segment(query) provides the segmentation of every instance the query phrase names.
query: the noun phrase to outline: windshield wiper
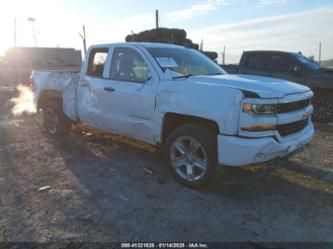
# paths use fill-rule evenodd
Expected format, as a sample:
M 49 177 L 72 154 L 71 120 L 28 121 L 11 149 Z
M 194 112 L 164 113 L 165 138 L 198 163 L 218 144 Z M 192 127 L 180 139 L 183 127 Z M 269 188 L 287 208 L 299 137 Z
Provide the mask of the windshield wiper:
M 192 74 L 186 74 L 184 75 L 176 76 L 171 79 L 187 78 L 186 79 L 194 75 Z

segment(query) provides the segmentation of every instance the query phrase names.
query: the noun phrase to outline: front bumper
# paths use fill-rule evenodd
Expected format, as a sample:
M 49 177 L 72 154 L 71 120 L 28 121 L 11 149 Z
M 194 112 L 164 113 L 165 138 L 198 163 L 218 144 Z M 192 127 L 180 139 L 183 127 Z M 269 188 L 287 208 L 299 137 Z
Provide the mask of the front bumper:
M 220 165 L 233 166 L 244 166 L 256 163 L 264 162 L 279 157 L 284 157 L 293 152 L 310 143 L 314 135 L 314 129 L 313 125 L 310 121 L 306 128 L 299 132 L 289 136 L 285 137 L 279 142 L 272 137 L 260 138 L 248 138 L 220 135 L 218 137 L 218 157 Z

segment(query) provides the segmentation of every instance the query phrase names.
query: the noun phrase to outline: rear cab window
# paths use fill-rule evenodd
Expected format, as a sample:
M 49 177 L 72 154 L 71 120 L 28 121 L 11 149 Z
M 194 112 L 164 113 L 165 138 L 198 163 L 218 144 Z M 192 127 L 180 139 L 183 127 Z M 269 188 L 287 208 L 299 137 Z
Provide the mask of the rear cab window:
M 267 58 L 265 54 L 263 53 L 249 53 L 245 62 L 245 64 L 246 68 L 254 70 L 266 70 L 267 68 Z
M 88 64 L 87 75 L 95 77 L 99 77 L 101 78 L 103 77 L 103 73 L 105 68 L 105 64 L 106 60 L 109 50 L 108 48 L 94 48 L 96 49 L 92 49 L 90 55 Z

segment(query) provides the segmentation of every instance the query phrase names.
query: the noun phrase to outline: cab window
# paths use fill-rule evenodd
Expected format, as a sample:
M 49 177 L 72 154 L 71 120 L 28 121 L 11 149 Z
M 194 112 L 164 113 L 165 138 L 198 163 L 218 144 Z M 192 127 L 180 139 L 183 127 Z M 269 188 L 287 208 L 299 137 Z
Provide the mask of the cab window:
M 88 67 L 87 74 L 91 76 L 98 77 L 103 77 L 104 67 L 105 69 L 105 63 L 108 53 L 108 49 L 106 48 L 98 48 L 92 50 L 89 58 L 89 62 Z
M 269 65 L 269 69 L 273 71 L 277 71 L 286 72 L 293 71 L 293 68 L 298 65 L 289 57 L 284 55 L 276 54 L 274 54 L 269 56 L 269 60 L 268 65 Z
M 259 53 L 257 54 L 249 54 L 245 63 L 245 65 L 248 69 L 261 70 L 265 70 L 266 68 L 266 58 L 265 54 Z
M 134 82 L 143 83 L 146 81 L 149 69 L 148 65 L 139 53 L 135 50 L 131 48 L 115 48 L 113 56 L 111 66 L 110 79 L 114 80 Z

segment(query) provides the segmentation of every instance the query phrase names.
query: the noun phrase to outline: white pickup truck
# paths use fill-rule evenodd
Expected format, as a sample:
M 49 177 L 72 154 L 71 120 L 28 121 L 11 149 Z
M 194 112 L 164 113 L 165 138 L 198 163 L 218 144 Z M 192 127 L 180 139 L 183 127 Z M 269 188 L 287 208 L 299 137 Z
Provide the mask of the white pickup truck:
M 44 126 L 51 135 L 63 135 L 69 133 L 72 123 L 80 123 L 109 132 L 120 134 L 143 141 L 163 149 L 166 161 L 174 176 L 179 182 L 191 187 L 201 187 L 211 182 L 219 165 L 232 166 L 243 166 L 266 161 L 279 157 L 284 157 L 309 143 L 314 135 L 314 128 L 310 118 L 313 108 L 311 104 L 312 92 L 308 87 L 283 80 L 249 75 L 228 75 L 216 64 L 198 51 L 174 45 L 151 43 L 122 43 L 91 46 L 79 72 L 73 70 L 51 71 L 33 71 L 30 82 L 34 90 L 36 107 L 43 110 Z

